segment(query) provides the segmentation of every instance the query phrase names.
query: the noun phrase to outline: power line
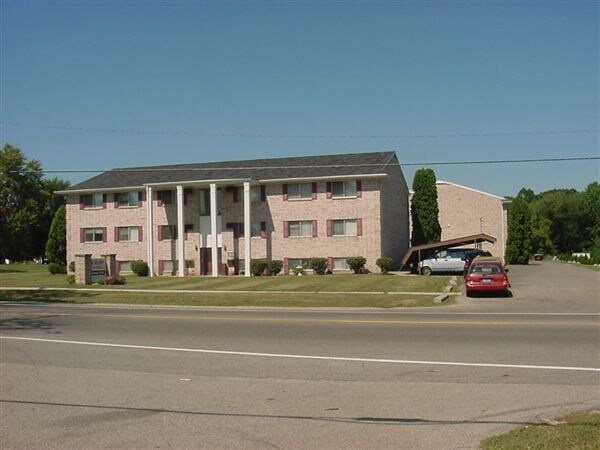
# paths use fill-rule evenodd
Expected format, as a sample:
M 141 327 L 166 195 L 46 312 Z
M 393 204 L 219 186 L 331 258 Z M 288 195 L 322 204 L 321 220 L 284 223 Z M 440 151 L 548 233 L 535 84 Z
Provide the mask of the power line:
M 271 166 L 223 167 L 182 167 L 171 167 L 123 168 L 112 169 L 84 170 L 57 169 L 53 170 L 42 170 L 43 173 L 98 173 L 111 171 L 114 172 L 158 172 L 181 171 L 204 171 L 227 170 L 254 170 L 277 169 L 302 169 L 335 168 L 370 167 L 401 166 L 427 166 L 450 165 L 470 165 L 493 164 L 507 164 L 530 163 L 586 161 L 593 160 L 600 160 L 600 156 L 585 156 L 583 157 L 569 157 L 522 159 L 488 160 L 462 161 L 419 162 L 410 163 L 388 164 L 372 164 L 318 165 L 284 166 Z M 20 173 L 26 173 L 29 171 L 14 171 Z
M 598 133 L 600 129 L 543 130 L 508 131 L 504 132 L 451 133 L 445 134 L 400 134 L 380 135 L 376 134 L 354 135 L 298 135 L 276 134 L 242 133 L 226 133 L 166 130 L 147 130 L 112 128 L 91 128 L 70 126 L 0 121 L 0 125 L 36 128 L 42 128 L 75 132 L 87 132 L 121 134 L 155 135 L 180 136 L 224 137 L 283 139 L 362 139 L 391 138 L 397 139 L 438 138 L 483 137 L 518 136 L 575 134 L 585 134 Z

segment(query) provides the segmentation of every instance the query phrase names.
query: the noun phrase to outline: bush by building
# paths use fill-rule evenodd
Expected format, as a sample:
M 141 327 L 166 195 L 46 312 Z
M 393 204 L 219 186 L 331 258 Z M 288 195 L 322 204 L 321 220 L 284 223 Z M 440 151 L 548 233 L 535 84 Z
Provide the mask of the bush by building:
M 355 274 L 361 273 L 364 271 L 364 267 L 366 263 L 366 258 L 365 258 L 361 256 L 353 256 L 355 257 L 350 257 L 346 258 L 346 261 L 349 268 L 354 271 Z
M 384 257 L 376 259 L 376 264 L 380 269 L 383 274 L 387 274 L 391 269 L 393 266 L 394 262 L 393 258 L 389 257 Z
M 132 272 L 136 274 L 137 276 L 144 277 L 149 275 L 149 267 L 148 265 L 145 261 L 139 260 L 131 262 L 131 268 Z
M 327 269 L 327 259 L 325 258 L 317 257 L 311 259 L 310 266 L 314 273 L 318 275 L 324 275 Z

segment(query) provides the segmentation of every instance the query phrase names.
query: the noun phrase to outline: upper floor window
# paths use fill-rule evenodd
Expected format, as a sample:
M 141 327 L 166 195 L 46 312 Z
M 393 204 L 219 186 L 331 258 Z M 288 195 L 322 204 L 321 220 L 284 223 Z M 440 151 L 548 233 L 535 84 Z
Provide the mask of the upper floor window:
M 171 205 L 175 204 L 176 199 L 175 196 L 175 192 L 170 190 L 165 190 L 161 191 L 157 191 L 157 195 L 158 203 L 159 206 L 164 205 Z
M 105 235 L 106 229 L 102 227 L 96 228 L 86 228 L 82 229 L 81 237 L 81 241 L 86 243 L 97 242 L 106 242 Z
M 290 221 L 284 223 L 284 228 L 287 224 L 287 236 L 283 235 L 286 237 L 288 236 L 295 237 L 309 237 L 316 236 L 316 221 L 308 220 L 310 221 Z
M 95 208 L 103 208 L 105 203 L 105 195 L 101 193 L 95 193 L 93 194 L 87 194 L 81 196 L 81 204 L 82 208 L 90 209 Z
M 350 181 L 340 181 L 331 183 L 331 193 L 333 198 L 348 197 L 357 197 L 357 180 L 352 180 Z
M 115 194 L 115 199 L 117 203 L 116 207 L 137 207 L 141 198 L 141 193 L 136 191 L 130 192 L 124 192 Z
M 121 242 L 126 242 L 133 241 L 137 242 L 141 240 L 140 237 L 141 237 L 140 228 L 142 227 L 135 226 L 131 227 L 118 227 L 115 234 L 116 239 L 114 240 Z
M 177 225 L 160 225 L 158 231 L 158 240 L 178 240 L 178 229 Z M 184 224 L 184 239 L 188 239 L 188 234 L 193 231 L 193 224 Z
M 301 184 L 288 184 L 288 200 L 301 199 L 312 199 L 312 189 L 310 183 L 303 183 Z
M 357 236 L 357 223 L 356 219 L 344 219 L 342 220 L 332 220 L 332 232 L 333 236 Z

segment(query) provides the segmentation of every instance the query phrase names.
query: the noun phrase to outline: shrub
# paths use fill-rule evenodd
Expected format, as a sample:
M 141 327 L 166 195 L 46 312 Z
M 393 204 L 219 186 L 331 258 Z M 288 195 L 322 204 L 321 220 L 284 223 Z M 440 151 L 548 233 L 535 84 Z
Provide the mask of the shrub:
M 75 261 L 71 261 L 68 265 L 68 269 L 70 273 L 71 272 L 74 273 L 75 271 Z
M 263 260 L 252 260 L 250 264 L 250 271 L 253 276 L 260 276 L 264 274 L 268 269 L 268 265 L 267 261 Z
M 48 270 L 52 275 L 59 274 L 66 274 L 67 272 L 67 267 L 63 265 L 55 263 L 49 264 L 48 269 Z
M 354 257 L 348 257 L 346 260 L 348 266 L 352 270 L 357 274 L 362 272 L 364 270 L 364 266 L 366 263 L 366 258 L 365 258 L 361 256 L 356 256 Z
M 124 277 L 120 276 L 107 276 L 103 278 L 99 278 L 96 282 L 101 285 L 122 285 L 126 284 L 126 280 Z
M 283 267 L 283 261 L 279 260 L 272 260 L 267 262 L 267 267 L 270 275 L 276 276 L 280 273 Z
M 139 260 L 131 262 L 131 269 L 133 273 L 134 273 L 138 276 L 143 277 L 148 276 L 149 272 L 149 267 L 148 265 L 145 261 Z
M 68 277 L 67 275 L 67 280 L 68 284 L 75 284 L 75 276 L 73 275 L 69 275 Z
M 394 262 L 393 258 L 389 257 L 384 257 L 376 259 L 376 264 L 380 269 L 383 274 L 387 274 L 392 267 L 394 263 Z
M 312 258 L 310 264 L 311 269 L 313 269 L 314 273 L 320 275 L 324 275 L 327 269 L 327 259 L 318 257 L 316 258 Z

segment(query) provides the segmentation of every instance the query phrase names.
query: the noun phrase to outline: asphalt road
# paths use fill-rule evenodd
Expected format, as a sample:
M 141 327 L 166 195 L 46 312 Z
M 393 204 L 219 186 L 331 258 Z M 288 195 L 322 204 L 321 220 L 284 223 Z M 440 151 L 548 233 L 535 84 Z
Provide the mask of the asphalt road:
M 476 448 L 482 438 L 522 424 L 537 423 L 571 411 L 600 408 L 599 318 L 600 272 L 546 262 L 530 266 L 511 266 L 512 298 L 459 299 L 458 305 L 433 309 L 377 310 L 308 310 L 185 308 L 139 308 L 55 305 L 0 305 L 0 447 L 8 448 Z

